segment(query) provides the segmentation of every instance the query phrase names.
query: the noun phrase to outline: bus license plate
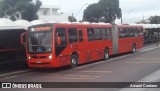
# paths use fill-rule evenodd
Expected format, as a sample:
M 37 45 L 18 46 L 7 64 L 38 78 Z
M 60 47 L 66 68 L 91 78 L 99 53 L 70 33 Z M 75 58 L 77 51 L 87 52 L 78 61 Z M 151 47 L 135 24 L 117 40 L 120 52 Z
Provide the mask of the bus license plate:
M 43 62 L 38 61 L 37 63 L 39 64 Z

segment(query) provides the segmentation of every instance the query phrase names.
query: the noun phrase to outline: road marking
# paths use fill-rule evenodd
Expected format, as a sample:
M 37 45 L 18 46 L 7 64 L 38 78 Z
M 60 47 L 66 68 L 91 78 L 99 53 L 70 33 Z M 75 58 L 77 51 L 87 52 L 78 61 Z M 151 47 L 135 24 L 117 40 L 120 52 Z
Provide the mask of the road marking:
M 63 76 L 70 77 L 88 77 L 90 76 L 84 75 L 65 75 Z
M 112 73 L 112 71 L 78 71 L 78 72 L 91 73 Z
M 74 75 L 65 75 L 63 76 L 72 77 L 76 75 Z
M 151 48 L 145 47 L 143 48 L 149 48 L 144 50 L 142 49 L 139 50 L 141 51 L 137 50 L 139 51 L 133 54 L 130 54 L 118 57 L 110 59 L 109 59 L 106 61 L 102 61 L 90 64 L 78 67 L 74 68 L 75 69 L 82 69 L 88 67 L 93 66 L 98 64 L 107 63 L 111 61 L 119 59 L 128 57 L 129 56 L 141 53 L 149 51 L 155 49 L 160 48 L 160 47 L 155 47 Z
M 5 79 L 10 78 L 12 78 L 17 76 L 19 75 L 12 75 L 14 76 L 4 77 Z
M 55 76 L 47 77 L 48 78 L 54 78 L 58 79 L 56 78 L 63 79 L 94 79 L 92 78 L 96 79 L 94 78 L 100 78 L 102 76 L 96 76 L 98 75 L 94 76 L 82 75 L 53 75 Z M 45 75 L 45 77 L 46 77 L 46 76 Z
M 133 60 L 160 60 L 160 58 L 132 58 L 134 59 L 130 59 Z
M 88 76 L 81 76 L 79 77 L 86 78 L 90 76 Z
M 142 61 L 144 62 L 140 61 L 142 62 L 125 62 L 128 63 L 133 63 L 137 64 L 144 63 L 160 63 L 160 61 Z
M 61 76 L 63 77 L 47 77 L 50 78 L 63 79 L 74 79 L 79 80 L 77 79 L 82 80 L 84 80 L 82 79 L 87 80 L 92 80 L 96 78 L 92 77 L 65 77 Z
M 53 76 L 57 76 L 57 77 L 62 75 L 51 75 Z
M 160 48 L 160 47 L 155 47 L 147 49 L 141 51 L 141 53 L 148 51 L 155 49 Z
M 93 76 L 96 78 L 102 77 L 100 76 Z
M 92 80 L 96 78 L 66 78 L 68 79 L 81 80 Z

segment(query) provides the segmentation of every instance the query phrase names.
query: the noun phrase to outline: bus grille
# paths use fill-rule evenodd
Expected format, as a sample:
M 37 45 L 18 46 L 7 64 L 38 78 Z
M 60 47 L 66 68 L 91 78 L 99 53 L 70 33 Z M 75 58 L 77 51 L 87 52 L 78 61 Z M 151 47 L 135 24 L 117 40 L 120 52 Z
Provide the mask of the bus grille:
M 39 59 L 43 58 L 47 58 L 47 56 L 31 56 L 31 57 L 36 59 L 41 58 Z
M 51 63 L 49 63 L 30 63 L 33 65 L 47 65 Z

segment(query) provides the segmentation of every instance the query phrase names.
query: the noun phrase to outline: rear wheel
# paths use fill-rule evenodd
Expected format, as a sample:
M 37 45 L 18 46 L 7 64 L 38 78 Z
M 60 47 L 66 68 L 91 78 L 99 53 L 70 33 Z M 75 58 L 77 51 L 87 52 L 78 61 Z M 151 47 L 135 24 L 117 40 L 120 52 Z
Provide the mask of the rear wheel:
M 107 60 L 109 57 L 109 51 L 110 50 L 106 49 L 104 51 L 104 60 Z
M 132 53 L 135 53 L 136 51 L 136 47 L 135 43 L 132 47 Z
M 70 67 L 73 68 L 77 67 L 78 63 L 78 56 L 76 55 L 71 55 L 70 62 Z

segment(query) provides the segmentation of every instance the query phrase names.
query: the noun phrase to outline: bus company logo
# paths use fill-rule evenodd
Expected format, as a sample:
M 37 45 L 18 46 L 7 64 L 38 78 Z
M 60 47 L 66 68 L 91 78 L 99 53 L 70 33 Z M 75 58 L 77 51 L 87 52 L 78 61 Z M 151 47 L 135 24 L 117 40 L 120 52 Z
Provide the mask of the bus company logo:
M 2 88 L 11 88 L 11 83 L 2 83 Z

